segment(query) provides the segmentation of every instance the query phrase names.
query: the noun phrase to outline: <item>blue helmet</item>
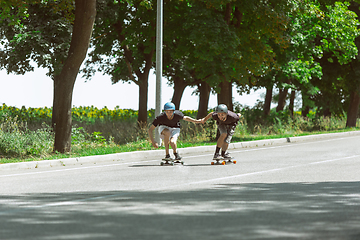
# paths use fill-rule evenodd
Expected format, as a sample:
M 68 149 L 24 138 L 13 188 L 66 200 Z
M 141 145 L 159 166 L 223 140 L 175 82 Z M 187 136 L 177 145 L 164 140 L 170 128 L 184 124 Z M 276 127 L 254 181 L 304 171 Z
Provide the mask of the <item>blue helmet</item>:
M 167 102 L 164 106 L 164 110 L 175 110 L 175 104 L 171 102 Z

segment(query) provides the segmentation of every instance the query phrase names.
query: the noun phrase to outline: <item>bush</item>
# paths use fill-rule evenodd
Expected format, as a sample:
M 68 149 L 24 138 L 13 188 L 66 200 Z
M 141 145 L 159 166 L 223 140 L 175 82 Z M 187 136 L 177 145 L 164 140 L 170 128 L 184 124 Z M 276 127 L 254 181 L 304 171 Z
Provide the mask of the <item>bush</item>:
M 53 135 L 48 127 L 44 126 L 44 128 L 38 129 L 34 131 L 27 130 L 26 127 L 18 127 L 22 125 L 21 121 L 20 124 L 17 121 L 9 121 L 0 124 L 0 155 L 6 157 L 19 157 L 21 158 L 29 155 L 37 157 L 49 155 L 52 151 L 53 145 Z
M 155 116 L 154 108 L 148 111 L 148 125 L 140 127 L 137 123 L 137 111 L 117 108 L 110 110 L 106 108 L 100 109 L 92 107 L 81 107 L 72 109 L 73 118 L 72 135 L 72 147 L 73 151 L 92 149 L 103 146 L 111 147 L 116 145 L 137 144 L 134 148 L 147 149 L 149 144 L 147 131 Z M 51 123 L 51 108 L 19 108 L 9 107 L 4 104 L 0 107 L 0 155 L 4 157 L 20 157 L 32 156 L 37 157 L 52 154 L 54 141 L 54 135 L 50 127 Z M 346 122 L 346 113 L 339 117 L 326 118 L 316 116 L 316 112 L 311 111 L 308 117 L 303 118 L 299 112 L 295 112 L 292 119 L 288 111 L 277 112 L 273 108 L 268 116 L 264 116 L 260 102 L 253 109 L 238 103 L 234 103 L 234 112 L 241 112 L 242 116 L 234 134 L 234 141 L 250 140 L 252 136 L 282 135 L 287 134 L 296 135 L 304 132 L 319 131 L 328 131 L 344 129 Z M 215 142 L 217 135 L 217 126 L 215 121 L 211 119 L 204 124 L 197 124 L 181 121 L 181 132 L 178 143 L 190 143 Z M 182 111 L 185 115 L 196 118 L 197 110 Z

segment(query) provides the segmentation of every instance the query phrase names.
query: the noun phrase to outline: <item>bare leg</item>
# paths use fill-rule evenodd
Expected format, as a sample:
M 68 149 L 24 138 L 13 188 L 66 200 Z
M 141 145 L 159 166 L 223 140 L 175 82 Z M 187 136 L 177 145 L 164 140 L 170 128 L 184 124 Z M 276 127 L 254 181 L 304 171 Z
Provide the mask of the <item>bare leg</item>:
M 176 139 L 172 138 L 170 140 L 170 145 L 172 148 L 174 153 L 178 152 L 177 151 L 177 148 Z
M 229 145 L 226 141 L 225 143 L 226 136 L 227 138 L 227 133 L 222 133 L 224 134 L 221 134 L 217 142 L 217 147 L 221 148 L 224 153 L 227 151 Z
M 222 149 L 223 152 L 225 153 L 227 151 L 229 144 L 225 142 L 223 142 Z
M 226 147 L 226 150 L 228 146 L 224 146 L 224 144 L 228 144 L 225 142 L 226 136 L 227 138 L 227 133 L 223 133 L 223 135 L 222 133 L 218 139 L 217 143 L 217 147 L 221 148 Z
M 170 154 L 169 153 L 169 145 L 170 131 L 168 129 L 164 129 L 161 133 L 163 136 L 164 134 L 164 143 L 166 155 Z

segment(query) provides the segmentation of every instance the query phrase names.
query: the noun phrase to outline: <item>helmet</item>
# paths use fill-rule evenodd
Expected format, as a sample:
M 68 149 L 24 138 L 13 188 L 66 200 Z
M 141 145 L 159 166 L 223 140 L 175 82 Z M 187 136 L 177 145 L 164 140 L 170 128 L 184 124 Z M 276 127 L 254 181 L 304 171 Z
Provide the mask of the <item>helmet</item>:
M 175 110 L 175 106 L 174 103 L 170 102 L 167 102 L 164 106 L 164 110 Z
M 225 104 L 221 104 L 219 105 L 215 108 L 215 112 L 218 113 L 222 113 L 220 112 L 227 113 L 228 111 L 228 109 L 226 105 Z

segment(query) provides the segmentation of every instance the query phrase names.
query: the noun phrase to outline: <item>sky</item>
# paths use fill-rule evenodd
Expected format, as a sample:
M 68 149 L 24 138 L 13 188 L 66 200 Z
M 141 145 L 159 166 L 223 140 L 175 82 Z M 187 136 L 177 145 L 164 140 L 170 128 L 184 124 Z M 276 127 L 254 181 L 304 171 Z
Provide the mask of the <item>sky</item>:
M 83 106 L 93 106 L 99 108 L 107 107 L 109 109 L 114 109 L 117 105 L 121 109 L 131 109 L 138 110 L 138 87 L 133 83 L 120 83 L 112 84 L 109 76 L 98 73 L 91 79 L 87 81 L 79 74 L 74 87 L 72 105 L 76 107 Z M 53 83 L 51 79 L 46 76 L 47 69 L 36 68 L 33 72 L 29 72 L 24 75 L 7 74 L 5 70 L 0 70 L 0 105 L 4 103 L 9 106 L 32 108 L 43 107 L 52 107 L 53 97 Z M 198 107 L 198 96 L 192 95 L 192 92 L 196 89 L 187 87 L 184 92 L 180 106 L 180 110 L 196 110 Z M 263 100 L 263 91 L 259 90 L 248 95 L 239 96 L 234 87 L 233 92 L 234 100 L 239 102 L 243 105 L 252 106 L 256 103 L 257 99 Z M 156 77 L 154 73 L 150 73 L 149 82 L 148 109 L 155 108 L 155 95 Z M 162 80 L 162 97 L 161 101 L 162 105 L 171 100 L 173 92 L 173 88 L 168 86 L 164 77 Z M 209 108 L 214 108 L 217 104 L 217 100 L 216 95 L 210 95 Z

